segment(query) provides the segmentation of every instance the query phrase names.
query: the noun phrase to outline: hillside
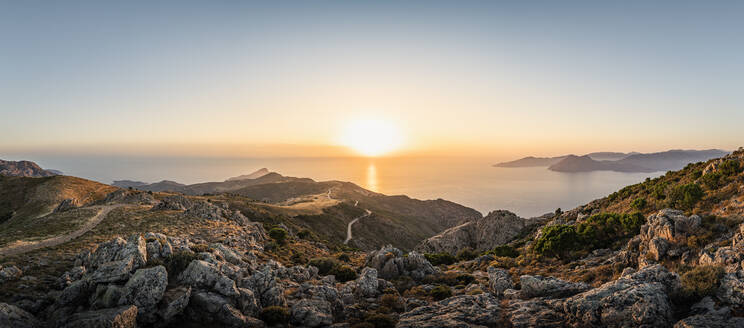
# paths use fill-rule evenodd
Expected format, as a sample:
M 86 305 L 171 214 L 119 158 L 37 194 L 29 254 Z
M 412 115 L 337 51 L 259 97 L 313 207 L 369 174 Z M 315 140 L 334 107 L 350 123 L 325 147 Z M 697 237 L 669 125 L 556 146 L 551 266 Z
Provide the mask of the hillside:
M 507 211 L 493 211 L 486 216 L 456 204 L 441 200 L 420 201 L 403 196 L 385 196 L 345 182 L 283 182 L 249 186 L 242 194 L 232 193 L 202 196 L 114 189 L 94 202 L 47 217 L 75 225 L 102 206 L 110 209 L 92 229 L 70 240 L 49 247 L 4 256 L 0 247 L 0 324 L 16 327 L 80 327 L 93 322 L 117 322 L 118 327 L 238 326 L 347 327 L 744 327 L 744 266 L 744 149 L 722 158 L 691 164 L 678 171 L 628 187 L 588 204 L 535 219 L 523 219 Z M 393 246 L 369 246 L 366 251 L 343 245 L 341 228 L 368 209 L 374 214 L 354 225 L 354 238 L 369 245 L 388 240 L 403 245 L 431 227 L 445 227 L 408 253 Z M 8 178 L 15 191 L 0 195 L 5 200 L 16 194 L 29 194 L 46 180 L 71 177 Z M 28 234 L 28 243 L 49 236 Z M 13 234 L 0 234 L 0 238 L 12 238 Z
M 580 156 L 574 155 L 569 155 L 554 157 L 527 157 L 513 161 L 498 163 L 493 166 L 498 167 L 512 168 L 523 167 L 547 167 L 551 170 L 561 172 L 615 171 L 620 172 L 650 172 L 678 170 L 688 164 L 720 157 L 726 155 L 726 151 L 713 149 L 709 150 L 672 150 L 661 152 L 644 154 L 636 152 L 625 153 L 617 152 L 595 152 Z
M 29 161 L 10 161 L 0 160 L 0 176 L 10 176 L 33 177 L 45 177 L 57 175 L 61 175 L 61 172 L 54 170 L 46 170 L 42 169 L 39 165 L 33 162 Z
M 286 177 L 274 172 L 263 174 L 263 172 L 254 172 L 257 178 L 239 177 L 229 179 L 223 182 L 207 182 L 188 185 L 166 180 L 150 184 L 137 181 L 124 180 L 114 181 L 113 185 L 118 187 L 125 188 L 131 187 L 140 190 L 156 192 L 175 192 L 192 195 L 214 194 L 228 192 L 232 192 L 236 190 L 250 186 L 271 183 L 294 181 L 312 182 L 313 180 L 305 178 Z

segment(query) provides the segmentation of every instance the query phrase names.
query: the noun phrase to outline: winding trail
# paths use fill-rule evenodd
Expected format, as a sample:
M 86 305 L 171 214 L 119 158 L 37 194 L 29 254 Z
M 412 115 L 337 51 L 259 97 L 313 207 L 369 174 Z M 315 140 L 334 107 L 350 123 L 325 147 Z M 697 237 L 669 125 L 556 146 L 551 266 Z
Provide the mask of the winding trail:
M 366 214 L 356 218 L 349 223 L 347 227 L 347 236 L 345 242 L 344 240 L 344 244 L 348 244 L 348 243 L 352 238 L 352 225 L 362 218 L 370 216 L 373 213 L 369 210 L 365 208 Z M 355 207 L 358 203 L 358 200 L 355 204 Z
M 33 242 L 22 243 L 1 248 L 0 249 L 0 256 L 6 256 L 22 254 L 34 250 L 43 248 L 56 246 L 76 238 L 84 234 L 97 226 L 106 216 L 113 209 L 123 206 L 123 204 L 118 204 L 114 205 L 96 206 L 99 208 L 99 212 L 78 229 L 66 234 L 42 240 Z

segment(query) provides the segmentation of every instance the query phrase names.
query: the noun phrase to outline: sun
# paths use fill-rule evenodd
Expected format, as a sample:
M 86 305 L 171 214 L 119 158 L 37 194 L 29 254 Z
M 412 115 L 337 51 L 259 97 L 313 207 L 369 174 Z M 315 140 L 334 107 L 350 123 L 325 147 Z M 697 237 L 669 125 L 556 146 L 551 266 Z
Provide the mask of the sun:
M 361 155 L 373 157 L 383 155 L 395 150 L 401 145 L 402 139 L 398 129 L 391 123 L 383 120 L 375 119 L 365 119 L 353 121 L 347 124 L 342 139 L 342 144 L 352 149 Z

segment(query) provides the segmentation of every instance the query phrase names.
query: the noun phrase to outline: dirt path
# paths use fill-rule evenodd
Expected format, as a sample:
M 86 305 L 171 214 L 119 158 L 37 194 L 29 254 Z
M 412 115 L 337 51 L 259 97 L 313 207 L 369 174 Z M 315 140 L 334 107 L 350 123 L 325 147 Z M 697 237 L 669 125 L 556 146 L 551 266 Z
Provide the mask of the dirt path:
M 99 208 L 99 212 L 85 223 L 83 226 L 76 230 L 66 234 L 38 241 L 30 242 L 17 242 L 13 245 L 0 248 L 0 256 L 5 256 L 21 254 L 37 249 L 56 246 L 81 236 L 95 227 L 102 221 L 111 210 L 123 206 L 122 204 L 115 205 L 95 206 Z
M 369 210 L 365 208 L 366 214 L 356 218 L 349 223 L 347 227 L 347 237 L 345 241 L 344 240 L 344 244 L 348 244 L 348 243 L 352 238 L 352 225 L 362 218 L 370 216 L 373 213 Z

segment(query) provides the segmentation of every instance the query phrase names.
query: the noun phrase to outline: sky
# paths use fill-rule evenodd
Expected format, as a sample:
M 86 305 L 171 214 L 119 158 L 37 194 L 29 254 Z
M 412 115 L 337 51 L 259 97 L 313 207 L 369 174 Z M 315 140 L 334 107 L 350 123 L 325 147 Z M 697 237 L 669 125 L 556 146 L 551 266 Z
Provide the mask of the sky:
M 399 149 L 388 155 L 443 154 L 503 157 L 610 151 L 658 151 L 675 148 L 693 149 L 716 148 L 731 150 L 744 144 L 744 1 L 452 1 L 306 1 L 0 1 L 0 153 L 66 153 L 181 156 L 331 156 L 351 153 L 340 140 L 352 122 L 378 120 L 397 128 Z

